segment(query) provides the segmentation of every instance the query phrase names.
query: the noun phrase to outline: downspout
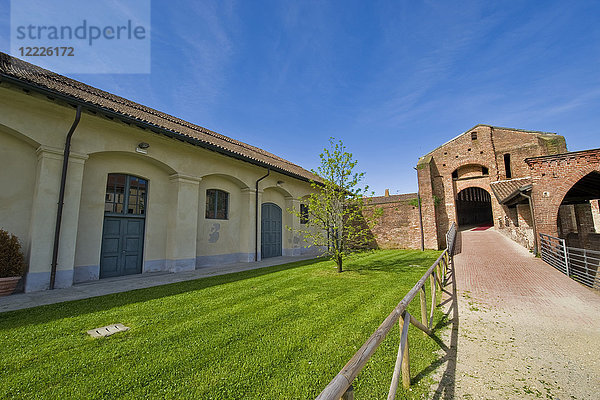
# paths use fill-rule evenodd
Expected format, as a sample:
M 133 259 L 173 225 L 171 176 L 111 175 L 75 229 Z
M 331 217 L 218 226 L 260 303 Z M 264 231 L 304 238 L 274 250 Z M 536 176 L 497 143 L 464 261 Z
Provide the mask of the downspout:
M 270 168 L 267 169 L 267 174 L 258 179 L 255 184 L 255 254 L 254 261 L 257 262 L 258 260 L 258 226 L 259 222 L 258 217 L 259 207 L 258 202 L 259 198 L 259 182 L 264 179 L 268 177 L 270 174 Z
M 67 134 L 66 139 L 63 156 L 63 161 L 62 170 L 59 193 L 54 239 L 51 269 L 50 284 L 50 290 L 54 289 L 57 267 L 58 253 L 63 210 L 65 193 L 68 163 L 70 152 L 71 139 L 80 120 L 82 110 L 81 105 L 77 105 L 75 119 L 70 129 Z
M 533 231 L 534 235 L 534 255 L 536 255 L 537 257 L 538 251 L 538 240 L 537 235 L 536 222 L 534 212 L 533 201 L 531 197 L 531 196 L 525 194 L 525 193 L 521 192 L 522 195 L 528 199 L 528 201 L 532 218 Z
M 490 138 L 493 151 L 494 159 L 496 170 L 496 180 L 500 180 L 499 175 L 499 168 L 496 151 L 493 135 L 494 133 L 494 127 L 490 127 Z
M 418 197 L 417 197 L 419 209 L 419 217 L 420 227 L 421 245 L 421 251 L 424 251 L 424 233 L 423 226 L 422 211 L 420 194 L 417 194 Z

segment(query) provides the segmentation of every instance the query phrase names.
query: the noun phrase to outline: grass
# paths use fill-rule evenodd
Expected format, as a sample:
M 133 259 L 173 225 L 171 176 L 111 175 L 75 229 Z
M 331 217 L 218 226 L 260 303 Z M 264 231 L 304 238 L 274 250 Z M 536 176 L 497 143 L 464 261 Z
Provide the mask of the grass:
M 0 398 L 87 398 L 91 399 L 154 398 L 237 399 L 310 399 L 318 394 L 371 334 L 438 256 L 439 252 L 385 250 L 352 255 L 345 264 L 346 272 L 338 275 L 332 262 L 322 260 L 301 262 L 47 306 L 0 314 Z M 355 382 L 358 398 L 385 398 L 393 370 L 399 339 L 398 329 L 393 329 Z M 437 343 L 411 326 L 409 339 L 413 385 L 411 391 L 399 390 L 398 398 L 420 398 L 427 393 L 429 384 L 427 376 L 439 360 Z M 86 334 L 87 330 L 111 324 L 121 322 L 132 329 L 107 338 L 93 339 Z M 408 309 L 419 316 L 418 298 Z M 437 310 L 434 323 L 442 324 L 443 314 Z

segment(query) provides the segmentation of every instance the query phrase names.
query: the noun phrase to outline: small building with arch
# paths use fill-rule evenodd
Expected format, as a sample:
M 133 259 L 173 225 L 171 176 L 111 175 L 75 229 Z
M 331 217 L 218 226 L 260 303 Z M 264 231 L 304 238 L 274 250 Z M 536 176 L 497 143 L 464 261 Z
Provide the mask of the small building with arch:
M 253 261 L 268 257 L 317 254 L 320 249 L 307 247 L 297 231 L 303 221 L 286 210 L 300 207 L 301 199 L 312 192 L 310 181 L 317 179 L 311 172 L 268 152 L 166 114 L 0 53 L 0 185 L 0 228 L 18 236 L 23 245 L 28 265 L 24 291 L 67 287 L 77 283 L 117 276 L 161 271 L 180 272 L 211 265 Z
M 529 249 L 534 247 L 534 230 L 528 193 L 531 189 L 531 177 L 529 165 L 525 162 L 526 158 L 558 154 L 567 152 L 565 138 L 555 133 L 506 128 L 480 124 L 475 126 L 420 158 L 417 166 L 419 190 L 422 205 L 425 246 L 429 248 L 437 248 L 445 246 L 445 233 L 454 221 L 460 227 L 489 224 Z
M 492 227 L 532 251 L 538 250 L 538 235 L 542 233 L 564 238 L 569 246 L 600 251 L 600 149 L 568 152 L 565 138 L 555 133 L 508 128 L 479 124 L 433 150 L 418 160 L 417 167 L 419 193 L 372 198 L 372 206 L 383 207 L 382 223 L 373 230 L 374 239 L 379 247 L 431 248 L 436 249 L 445 247 L 445 234 L 453 222 L 460 228 Z M 416 211 L 420 199 L 421 213 Z

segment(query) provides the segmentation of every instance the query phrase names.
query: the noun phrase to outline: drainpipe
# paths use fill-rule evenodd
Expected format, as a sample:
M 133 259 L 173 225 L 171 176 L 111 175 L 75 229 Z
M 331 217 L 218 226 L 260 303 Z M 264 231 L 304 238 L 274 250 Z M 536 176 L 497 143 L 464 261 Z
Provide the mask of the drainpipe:
M 259 222 L 258 218 L 259 206 L 258 202 L 259 198 L 258 199 L 259 191 L 259 182 L 264 179 L 268 177 L 270 174 L 270 168 L 267 169 L 267 174 L 258 179 L 255 184 L 255 254 L 254 261 L 257 262 L 258 260 L 258 226 Z
M 419 217 L 420 226 L 421 246 L 421 251 L 424 251 L 424 233 L 423 226 L 422 211 L 420 194 L 418 194 L 417 201 L 418 199 Z
M 55 228 L 53 251 L 52 258 L 50 282 L 50 290 L 54 289 L 56 275 L 60 234 L 65 192 L 68 162 L 70 151 L 71 139 L 80 120 L 81 114 L 81 105 L 77 105 L 75 120 L 67 134 L 64 150 L 63 158 L 63 162 L 59 194 L 57 213 Z
M 499 180 L 499 168 L 496 151 L 494 140 L 493 136 L 494 136 L 494 126 L 490 127 L 490 138 L 493 151 L 494 158 L 496 170 L 497 179 L 495 180 Z
M 524 194 L 526 193 L 521 193 L 522 195 L 528 199 L 529 206 L 531 215 L 532 217 L 532 221 L 534 237 L 534 254 L 537 255 L 538 253 L 538 242 L 536 224 L 533 205 L 533 201 L 531 197 L 531 196 Z

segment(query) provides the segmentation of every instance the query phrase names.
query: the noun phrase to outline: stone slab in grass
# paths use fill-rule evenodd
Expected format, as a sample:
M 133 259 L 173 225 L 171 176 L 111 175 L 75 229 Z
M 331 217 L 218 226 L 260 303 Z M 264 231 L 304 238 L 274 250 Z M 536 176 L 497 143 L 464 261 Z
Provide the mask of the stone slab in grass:
M 127 327 L 120 323 L 116 323 L 118 324 L 113 324 L 99 328 L 88 330 L 87 333 L 94 338 L 105 337 L 112 335 L 116 333 L 126 331 L 131 328 Z

